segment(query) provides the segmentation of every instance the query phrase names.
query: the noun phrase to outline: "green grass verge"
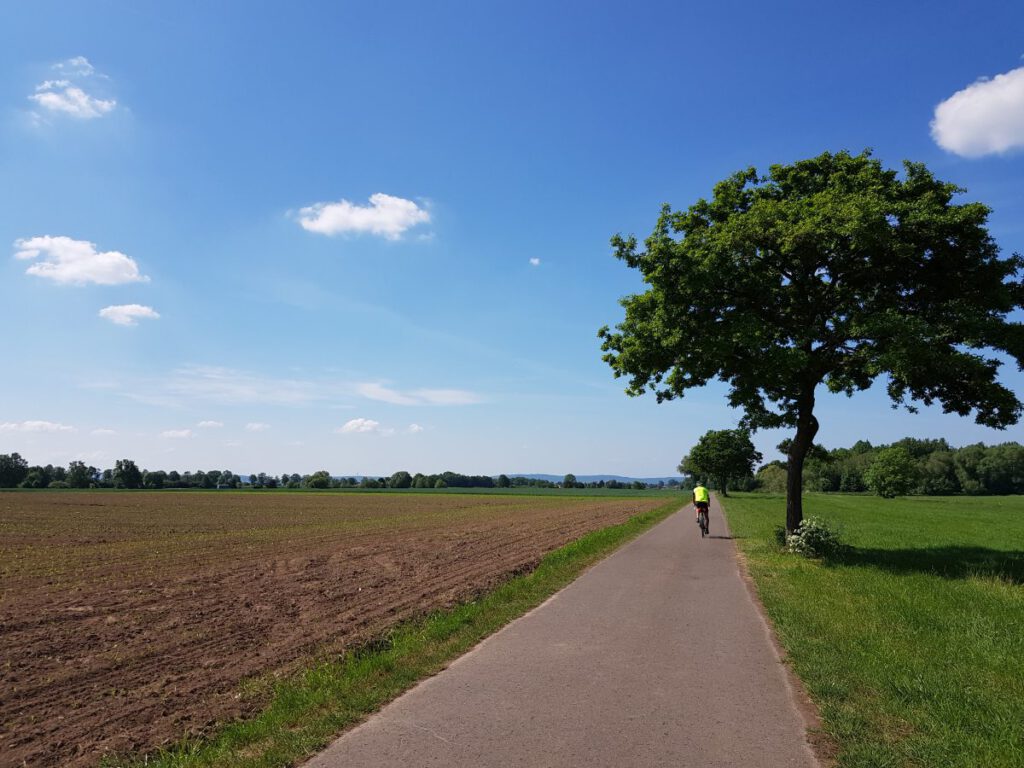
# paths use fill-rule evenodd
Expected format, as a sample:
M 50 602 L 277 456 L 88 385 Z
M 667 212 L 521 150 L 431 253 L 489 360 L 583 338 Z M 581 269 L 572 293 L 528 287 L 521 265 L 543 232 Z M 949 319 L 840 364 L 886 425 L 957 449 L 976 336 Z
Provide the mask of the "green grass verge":
M 599 530 L 548 554 L 532 572 L 512 578 L 474 601 L 398 626 L 384 639 L 364 649 L 322 662 L 285 680 L 273 683 L 269 705 L 254 718 L 230 723 L 208 738 L 185 741 L 175 747 L 142 757 L 108 759 L 102 764 L 109 767 L 186 768 L 213 766 L 220 768 L 265 768 L 288 766 L 319 751 L 339 734 L 402 693 L 418 681 L 443 669 L 448 663 L 515 618 L 522 615 L 574 580 L 583 570 L 681 507 L 678 498 L 622 524 Z
M 772 532 L 785 518 L 783 497 L 748 494 L 724 499 L 731 529 L 746 557 L 762 601 L 795 670 L 819 706 L 825 727 L 839 746 L 838 764 L 847 768 L 903 766 L 983 767 L 1024 767 L 1024 497 L 879 499 L 875 497 L 812 495 L 805 500 L 805 512 L 842 527 L 842 540 L 854 549 L 834 562 L 811 561 L 780 551 Z

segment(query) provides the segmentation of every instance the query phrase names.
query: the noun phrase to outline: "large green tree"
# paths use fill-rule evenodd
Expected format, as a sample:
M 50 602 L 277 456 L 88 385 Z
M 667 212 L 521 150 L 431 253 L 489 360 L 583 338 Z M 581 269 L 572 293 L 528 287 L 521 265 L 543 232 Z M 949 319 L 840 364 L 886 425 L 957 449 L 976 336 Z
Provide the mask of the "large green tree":
M 326 470 L 321 470 L 313 473 L 303 480 L 305 487 L 313 489 L 327 489 L 331 487 L 331 474 Z
M 711 430 L 705 434 L 683 459 L 678 468 L 681 473 L 693 476 L 706 476 L 713 479 L 715 486 L 727 496 L 729 481 L 752 475 L 755 466 L 763 456 L 755 449 L 747 429 Z
M 112 477 L 115 487 L 120 488 L 136 489 L 142 487 L 143 476 L 137 465 L 133 460 L 127 459 L 120 459 L 115 462 L 115 466 Z
M 0 454 L 0 487 L 15 487 L 25 480 L 28 474 L 29 466 L 27 461 L 16 452 L 11 454 Z
M 865 473 L 864 478 L 869 488 L 885 499 L 909 494 L 918 482 L 919 474 L 912 455 L 906 447 L 894 445 L 878 452 Z
M 413 479 L 409 472 L 405 471 L 400 471 L 393 474 L 389 480 L 388 485 L 391 488 L 408 488 L 412 487 Z
M 795 428 L 787 461 L 787 529 L 794 530 L 802 519 L 802 474 L 805 456 L 820 426 L 814 412 L 819 387 L 850 395 L 884 376 L 893 405 L 940 404 L 946 412 L 974 416 L 979 424 L 999 428 L 1018 422 L 1023 406 L 1014 393 L 997 381 L 998 351 L 1024 361 L 1024 326 L 1006 317 L 1024 303 L 1020 254 L 1004 257 L 985 227 L 990 209 L 979 202 L 953 202 L 964 190 L 935 178 L 923 164 L 906 162 L 902 174 L 885 168 L 867 152 L 857 155 L 841 152 L 770 168 L 766 177 L 751 168 L 716 184 L 711 200 L 701 199 L 683 212 L 664 205 L 655 227 L 641 249 L 634 236 L 612 238 L 617 257 L 640 272 L 649 289 L 621 300 L 627 314 L 615 330 L 601 329 L 604 357 L 618 376 L 629 376 L 629 395 L 652 391 L 660 402 L 717 379 L 727 384 L 729 403 L 745 412 L 740 425 L 751 428 Z
M 88 488 L 95 480 L 98 473 L 95 467 L 85 465 L 83 461 L 71 461 L 67 473 L 67 481 L 72 488 Z

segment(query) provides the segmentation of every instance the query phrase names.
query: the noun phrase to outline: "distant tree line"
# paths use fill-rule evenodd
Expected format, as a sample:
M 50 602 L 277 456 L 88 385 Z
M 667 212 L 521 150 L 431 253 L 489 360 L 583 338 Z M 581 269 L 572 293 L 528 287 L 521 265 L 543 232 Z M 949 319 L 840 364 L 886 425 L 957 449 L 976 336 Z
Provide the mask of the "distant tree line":
M 945 439 L 918 439 L 908 437 L 891 444 L 874 446 L 868 441 L 859 441 L 849 448 L 826 449 L 818 444 L 811 447 L 803 468 L 803 485 L 807 490 L 823 492 L 873 492 L 886 497 L 901 495 L 983 495 L 1024 494 L 1024 447 L 1014 441 L 988 447 L 980 443 L 957 448 L 951 447 Z M 773 461 L 761 467 L 748 485 L 770 492 L 786 492 L 787 468 L 784 461 Z M 778 448 L 785 453 L 788 447 L 785 440 Z
M 134 461 L 127 459 L 117 460 L 114 467 L 100 470 L 81 461 L 73 461 L 66 467 L 49 464 L 44 466 L 36 465 L 31 466 L 18 453 L 0 454 L 0 488 L 123 488 L 136 489 L 193 488 L 214 489 L 219 487 L 238 488 L 242 483 L 240 477 L 228 470 L 218 470 L 189 472 L 141 470 Z
M 561 483 L 545 479 L 516 476 L 511 477 L 504 474 L 495 477 L 484 475 L 469 475 L 448 471 L 436 474 L 411 473 L 401 470 L 388 477 L 332 477 L 325 469 L 311 475 L 285 474 L 278 477 L 264 473 L 250 474 L 248 484 L 255 488 L 331 488 L 408 489 L 479 488 L 516 488 L 523 487 L 546 488 L 577 488 L 642 489 L 652 487 L 641 481 L 625 483 L 613 480 L 584 483 L 577 481 L 574 475 L 567 474 Z M 679 485 L 679 481 L 670 481 L 668 486 Z M 663 480 L 653 487 L 665 487 Z
M 264 472 L 252 473 L 245 480 L 229 470 L 219 470 L 187 472 L 140 469 L 132 459 L 119 459 L 113 468 L 101 470 L 80 461 L 73 461 L 67 466 L 31 466 L 18 453 L 0 454 L 0 488 L 26 488 L 207 489 L 248 487 L 262 489 L 394 488 L 398 489 L 487 488 L 537 487 L 542 488 L 576 488 L 643 489 L 650 486 L 640 481 L 625 483 L 614 480 L 583 483 L 568 473 L 560 484 L 544 479 L 522 477 L 469 475 L 448 471 L 437 474 L 397 472 L 388 477 L 333 477 L 326 469 L 303 475 L 295 473 L 269 474 Z M 660 482 L 654 487 L 664 487 L 666 483 Z

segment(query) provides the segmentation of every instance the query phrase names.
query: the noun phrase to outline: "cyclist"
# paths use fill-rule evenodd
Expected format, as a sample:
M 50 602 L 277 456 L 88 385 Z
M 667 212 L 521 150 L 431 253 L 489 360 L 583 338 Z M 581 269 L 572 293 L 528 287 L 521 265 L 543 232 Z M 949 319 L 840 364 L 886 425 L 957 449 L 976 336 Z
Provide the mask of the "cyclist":
M 705 512 L 706 518 L 709 522 L 709 494 L 708 490 L 701 481 L 698 481 L 693 490 L 693 501 L 697 522 L 700 523 L 699 516 L 701 509 Z

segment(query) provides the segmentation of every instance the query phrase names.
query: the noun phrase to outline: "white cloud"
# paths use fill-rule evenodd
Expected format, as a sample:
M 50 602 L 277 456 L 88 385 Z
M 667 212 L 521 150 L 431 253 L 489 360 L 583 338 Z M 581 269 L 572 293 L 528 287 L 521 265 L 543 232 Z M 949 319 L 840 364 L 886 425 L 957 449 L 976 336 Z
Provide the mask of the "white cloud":
M 414 423 L 409 425 L 408 430 L 409 434 L 415 434 L 420 433 L 424 431 L 424 427 Z
M 92 430 L 90 434 L 94 436 L 109 436 L 117 434 L 115 430 L 106 428 L 98 428 Z
M 153 308 L 137 304 L 114 305 L 103 308 L 99 311 L 98 315 L 118 325 L 127 326 L 135 326 L 139 318 L 159 319 L 160 315 Z
M 57 80 L 47 80 L 35 87 L 36 92 L 40 92 L 54 89 L 67 87 L 71 85 L 71 81 L 64 79 Z
M 415 389 L 412 394 L 420 399 L 424 404 L 437 405 L 463 405 L 476 404 L 482 402 L 481 397 L 475 393 L 467 391 L 454 389 Z
M 342 434 L 375 434 L 384 437 L 392 437 L 397 434 L 397 430 L 392 427 L 383 426 L 377 420 L 362 418 L 356 418 L 347 422 L 342 426 L 335 429 L 335 433 Z M 409 431 L 411 433 L 423 430 L 416 425 L 411 425 Z
M 245 429 L 251 432 L 261 432 L 266 431 L 270 429 L 270 425 L 265 423 L 255 422 L 251 422 L 246 424 Z
M 930 134 L 940 147 L 961 156 L 976 157 L 1024 148 L 1024 66 L 988 79 L 983 79 L 954 94 L 936 107 Z
M 533 257 L 529 259 L 530 266 L 531 265 L 535 267 L 540 265 L 541 261 L 541 259 L 536 257 Z
M 385 386 L 379 383 L 358 383 L 355 388 L 357 393 L 369 399 L 399 405 L 458 405 L 475 404 L 481 402 L 481 397 L 475 393 L 463 390 L 453 389 L 419 389 L 402 392 Z
M 163 438 L 176 439 L 183 439 L 192 437 L 193 433 L 191 429 L 181 429 L 177 430 L 168 430 L 161 432 L 160 436 Z
M 200 428 L 220 428 L 224 426 L 223 422 L 211 420 L 205 420 L 200 422 L 196 425 Z
M 137 263 L 125 254 L 117 251 L 98 252 L 94 243 L 76 240 L 65 236 L 50 236 L 46 235 L 16 240 L 13 246 L 17 249 L 14 255 L 18 260 L 33 260 L 42 255 L 44 260 L 30 265 L 25 273 L 50 279 L 59 284 L 82 284 L 116 285 L 134 282 L 149 282 L 149 277 L 140 274 Z
M 419 403 L 415 398 L 384 386 L 378 383 L 359 383 L 355 388 L 357 393 L 369 399 L 393 404 L 404 405 L 415 405 Z
M 65 113 L 79 119 L 91 119 L 99 117 L 115 109 L 116 101 L 112 99 L 106 100 L 93 97 L 80 88 L 69 85 L 61 89 L 40 91 L 28 97 L 41 107 L 51 112 Z M 47 81 L 47 83 L 58 83 L 67 81 Z
M 124 396 L 136 401 L 167 407 L 182 407 L 187 404 L 274 405 L 303 406 L 321 404 L 327 408 L 349 410 L 357 406 L 343 401 L 360 396 L 371 400 L 399 405 L 420 406 L 464 405 L 484 402 L 486 398 L 474 392 L 458 389 L 436 389 L 426 388 L 399 390 L 380 382 L 358 382 L 326 376 L 311 376 L 307 378 L 279 378 L 254 372 L 223 367 L 192 364 L 149 378 L 113 382 L 104 380 L 85 386 L 117 390 Z
M 309 231 L 327 235 L 334 235 L 347 233 L 379 235 L 391 240 L 398 240 L 405 231 L 416 225 L 430 221 L 430 214 L 413 201 L 377 192 L 370 197 L 370 206 L 360 206 L 343 199 L 337 202 L 319 203 L 300 209 L 299 220 L 302 227 Z
M 349 421 L 335 430 L 336 433 L 345 434 L 379 432 L 381 428 L 380 423 L 371 419 L 357 418 Z
M 38 420 L 30 420 L 16 423 L 10 422 L 0 423 L 0 432 L 69 432 L 76 431 L 74 427 L 54 422 Z
M 116 106 L 117 100 L 100 98 L 89 93 L 83 87 L 84 81 L 96 76 L 101 77 L 86 58 L 79 56 L 54 65 L 53 69 L 60 75 L 57 79 L 48 79 L 36 86 L 35 92 L 28 97 L 32 101 L 40 108 L 50 113 L 68 115 L 77 119 L 87 120 L 100 117 L 112 111 Z
M 160 387 L 171 394 L 177 396 L 233 404 L 244 403 L 248 404 L 261 403 L 288 405 L 307 403 L 326 398 L 328 394 L 322 385 L 314 382 L 291 379 L 279 379 L 222 367 L 190 365 L 177 369 L 167 379 L 160 381 Z
M 95 69 L 86 57 L 82 56 L 78 56 L 52 65 L 54 70 L 66 76 L 76 76 L 87 77 L 95 74 Z

